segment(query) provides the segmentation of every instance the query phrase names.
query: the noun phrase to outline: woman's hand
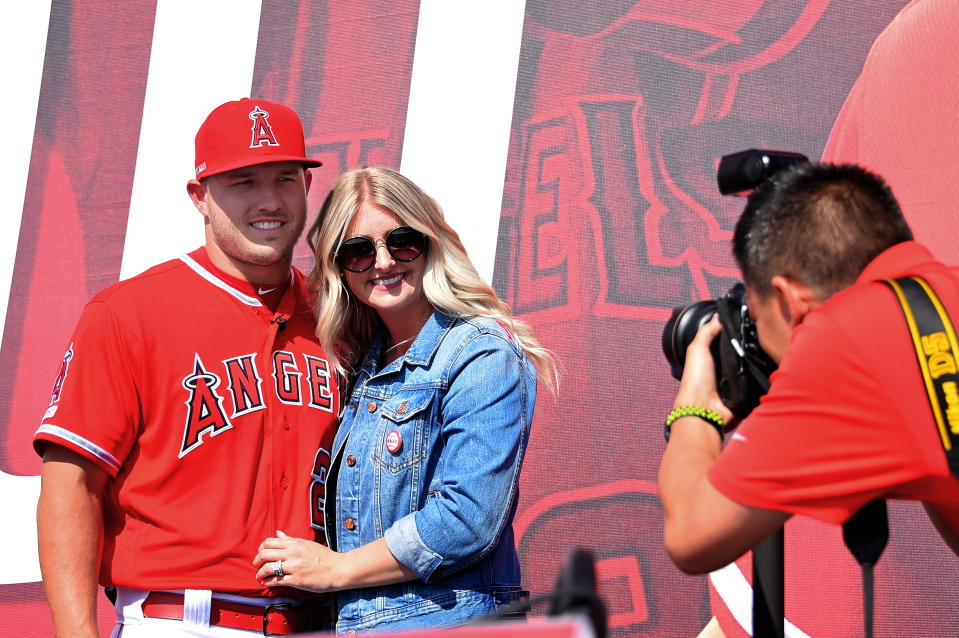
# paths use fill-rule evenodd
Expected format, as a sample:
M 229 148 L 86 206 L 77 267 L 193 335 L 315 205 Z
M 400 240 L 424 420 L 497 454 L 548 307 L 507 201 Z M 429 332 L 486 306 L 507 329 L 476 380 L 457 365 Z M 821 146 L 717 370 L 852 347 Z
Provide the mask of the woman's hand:
M 266 587 L 291 587 L 316 592 L 325 592 L 337 589 L 336 585 L 339 567 L 343 556 L 316 542 L 291 537 L 278 530 L 277 537 L 269 537 L 262 542 L 254 559 L 257 580 Z M 278 577 L 275 571 L 275 561 L 282 561 L 282 575 Z

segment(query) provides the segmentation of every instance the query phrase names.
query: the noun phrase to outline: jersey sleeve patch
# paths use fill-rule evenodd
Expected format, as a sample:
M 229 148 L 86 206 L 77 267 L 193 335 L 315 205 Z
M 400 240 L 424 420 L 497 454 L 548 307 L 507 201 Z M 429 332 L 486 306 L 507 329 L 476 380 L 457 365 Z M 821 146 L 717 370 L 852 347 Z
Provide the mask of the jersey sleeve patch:
M 51 406 L 59 401 L 63 386 L 66 379 L 69 366 L 74 354 L 74 344 L 71 343 L 63 357 L 61 364 L 55 379 L 51 395 L 50 405 Z

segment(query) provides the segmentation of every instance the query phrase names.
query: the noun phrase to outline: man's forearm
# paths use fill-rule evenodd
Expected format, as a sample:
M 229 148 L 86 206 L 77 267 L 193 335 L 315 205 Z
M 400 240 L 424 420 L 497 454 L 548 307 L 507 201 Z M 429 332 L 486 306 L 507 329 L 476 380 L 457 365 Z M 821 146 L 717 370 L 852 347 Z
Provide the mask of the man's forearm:
M 97 577 L 102 538 L 102 513 L 101 494 L 105 477 L 101 471 L 87 462 L 77 462 L 78 456 L 64 450 L 56 450 L 52 449 L 45 454 L 42 473 L 42 484 L 37 514 L 39 554 L 42 575 L 57 638 L 98 637 L 96 616 Z
M 664 539 L 667 551 L 679 567 L 689 573 L 706 573 L 730 563 L 784 524 L 790 515 L 786 512 L 750 507 L 731 500 L 713 487 L 707 475 L 720 453 L 720 439 L 713 426 L 694 417 L 684 417 L 674 422 L 673 433 L 662 460 L 659 475 L 659 493 L 664 515 Z
M 703 507 L 707 479 L 706 473 L 719 454 L 720 446 L 719 437 L 707 423 L 695 423 L 695 417 L 685 417 L 676 421 L 673 435 L 662 459 L 658 478 L 660 499 L 663 507 L 664 525 L 664 540 L 668 552 L 682 569 L 694 573 L 709 570 L 704 569 L 697 558 L 698 549 L 715 522 L 712 517 L 712 513 Z

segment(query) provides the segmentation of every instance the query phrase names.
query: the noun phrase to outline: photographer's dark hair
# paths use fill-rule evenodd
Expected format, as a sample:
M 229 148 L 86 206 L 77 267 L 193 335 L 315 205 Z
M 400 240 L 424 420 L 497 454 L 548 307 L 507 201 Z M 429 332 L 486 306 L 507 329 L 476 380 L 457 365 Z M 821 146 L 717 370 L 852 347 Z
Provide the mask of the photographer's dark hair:
M 750 195 L 734 233 L 733 250 L 745 280 L 759 295 L 766 296 L 771 292 L 771 278 L 776 275 L 782 275 L 803 283 L 823 300 L 854 282 L 867 264 L 883 251 L 896 244 L 913 239 L 913 235 L 891 190 L 882 178 L 856 165 L 811 163 L 796 166 L 776 174 Z

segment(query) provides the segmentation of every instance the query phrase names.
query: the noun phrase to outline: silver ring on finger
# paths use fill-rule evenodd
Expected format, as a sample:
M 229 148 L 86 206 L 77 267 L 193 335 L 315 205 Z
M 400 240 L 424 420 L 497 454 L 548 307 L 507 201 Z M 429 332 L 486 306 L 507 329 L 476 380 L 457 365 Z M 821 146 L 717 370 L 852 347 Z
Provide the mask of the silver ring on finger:
M 275 560 L 272 565 L 272 569 L 274 574 L 277 579 L 282 579 L 284 575 L 283 564 L 282 566 L 283 560 Z

